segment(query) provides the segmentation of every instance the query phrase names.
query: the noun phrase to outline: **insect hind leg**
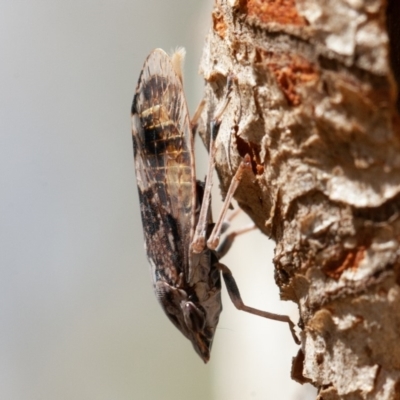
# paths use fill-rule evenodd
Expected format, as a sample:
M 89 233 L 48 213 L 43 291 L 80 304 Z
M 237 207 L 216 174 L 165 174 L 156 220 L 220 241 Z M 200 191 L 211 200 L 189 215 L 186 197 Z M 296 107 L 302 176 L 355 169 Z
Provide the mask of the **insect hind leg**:
M 237 285 L 232 273 L 228 267 L 221 263 L 216 263 L 215 266 L 221 271 L 228 293 L 231 300 L 235 307 L 239 310 L 245 311 L 249 313 L 269 319 L 278 321 L 288 323 L 292 336 L 296 344 L 301 344 L 295 332 L 295 325 L 287 315 L 276 314 L 265 311 L 259 310 L 245 305 L 241 297 L 240 292 Z

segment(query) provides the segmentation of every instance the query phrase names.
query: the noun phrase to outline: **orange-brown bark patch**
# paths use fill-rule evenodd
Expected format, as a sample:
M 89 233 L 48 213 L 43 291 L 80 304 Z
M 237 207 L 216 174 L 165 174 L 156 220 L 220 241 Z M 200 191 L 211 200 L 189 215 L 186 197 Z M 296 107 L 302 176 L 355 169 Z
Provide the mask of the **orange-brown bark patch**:
M 348 252 L 344 253 L 340 259 L 335 261 L 328 264 L 324 267 L 324 272 L 329 276 L 334 279 L 339 279 L 343 272 L 348 269 L 357 269 L 359 264 L 365 256 L 366 246 L 361 246 L 355 249 Z
M 223 13 L 218 9 L 215 9 L 212 14 L 213 28 L 216 33 L 223 39 L 225 38 L 225 34 L 226 32 L 227 26 L 223 17 Z
M 247 11 L 248 15 L 258 20 L 262 23 L 276 22 L 285 25 L 292 25 L 303 26 L 307 24 L 305 20 L 297 11 L 295 0 L 247 0 Z
M 297 87 L 304 84 L 315 81 L 319 79 L 319 74 L 315 66 L 307 60 L 299 55 L 281 54 L 269 54 L 267 57 L 267 65 L 275 77 L 279 86 L 290 104 L 296 106 L 301 103 L 301 97 L 297 90 Z

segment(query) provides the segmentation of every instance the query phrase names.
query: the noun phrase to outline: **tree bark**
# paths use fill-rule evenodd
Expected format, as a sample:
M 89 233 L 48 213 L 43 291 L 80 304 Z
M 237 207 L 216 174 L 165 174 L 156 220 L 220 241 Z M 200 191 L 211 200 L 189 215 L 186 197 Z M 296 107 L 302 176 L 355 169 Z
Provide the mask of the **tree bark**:
M 206 108 L 202 117 L 209 122 L 223 97 L 228 74 L 233 73 L 237 78 L 217 139 L 216 168 L 224 195 L 242 157 L 251 155 L 253 172 L 245 175 L 235 196 L 241 208 L 247 212 L 259 229 L 275 241 L 275 275 L 282 299 L 295 301 L 299 305 L 302 346 L 293 361 L 292 378 L 300 382 L 310 382 L 319 389 L 318 399 L 400 399 L 400 140 L 399 105 L 397 93 L 400 65 L 399 46 L 400 2 L 380 0 L 216 0 L 212 16 L 213 26 L 207 38 L 201 64 L 201 72 L 205 79 Z M 203 128 L 206 143 L 209 129 Z

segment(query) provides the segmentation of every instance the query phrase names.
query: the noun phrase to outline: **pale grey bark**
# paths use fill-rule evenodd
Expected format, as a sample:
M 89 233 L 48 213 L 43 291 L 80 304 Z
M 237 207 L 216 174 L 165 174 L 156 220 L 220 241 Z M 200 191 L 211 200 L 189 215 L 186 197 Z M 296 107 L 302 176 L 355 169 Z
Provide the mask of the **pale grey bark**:
M 319 399 L 400 399 L 400 141 L 400 126 L 398 113 L 396 80 L 400 57 L 397 52 L 399 38 L 400 8 L 396 1 L 369 0 L 216 0 L 213 16 L 213 26 L 206 40 L 201 68 L 206 84 L 207 105 L 203 117 L 208 122 L 223 95 L 228 74 L 233 73 L 237 79 L 218 137 L 216 166 L 224 194 L 242 157 L 249 153 L 253 163 L 253 174 L 246 175 L 234 197 L 262 231 L 276 241 L 275 259 L 276 279 L 283 299 L 295 301 L 299 306 L 302 344 L 293 366 L 293 378 L 301 382 L 310 382 L 319 388 Z

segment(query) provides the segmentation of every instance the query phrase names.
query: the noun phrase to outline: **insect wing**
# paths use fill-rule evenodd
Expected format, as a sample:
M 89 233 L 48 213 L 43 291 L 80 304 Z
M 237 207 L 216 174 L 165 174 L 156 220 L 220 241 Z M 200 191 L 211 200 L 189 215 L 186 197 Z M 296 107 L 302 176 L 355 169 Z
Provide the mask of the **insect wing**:
M 156 283 L 160 274 L 171 284 L 177 285 L 180 272 L 187 273 L 189 262 L 189 248 L 192 220 L 194 212 L 195 175 L 191 149 L 192 143 L 192 136 L 188 112 L 181 81 L 174 69 L 169 56 L 160 49 L 155 49 L 146 60 L 138 84 L 132 106 L 132 128 L 136 174 L 141 206 L 141 213 L 145 236 L 147 255 L 152 266 L 154 283 Z

